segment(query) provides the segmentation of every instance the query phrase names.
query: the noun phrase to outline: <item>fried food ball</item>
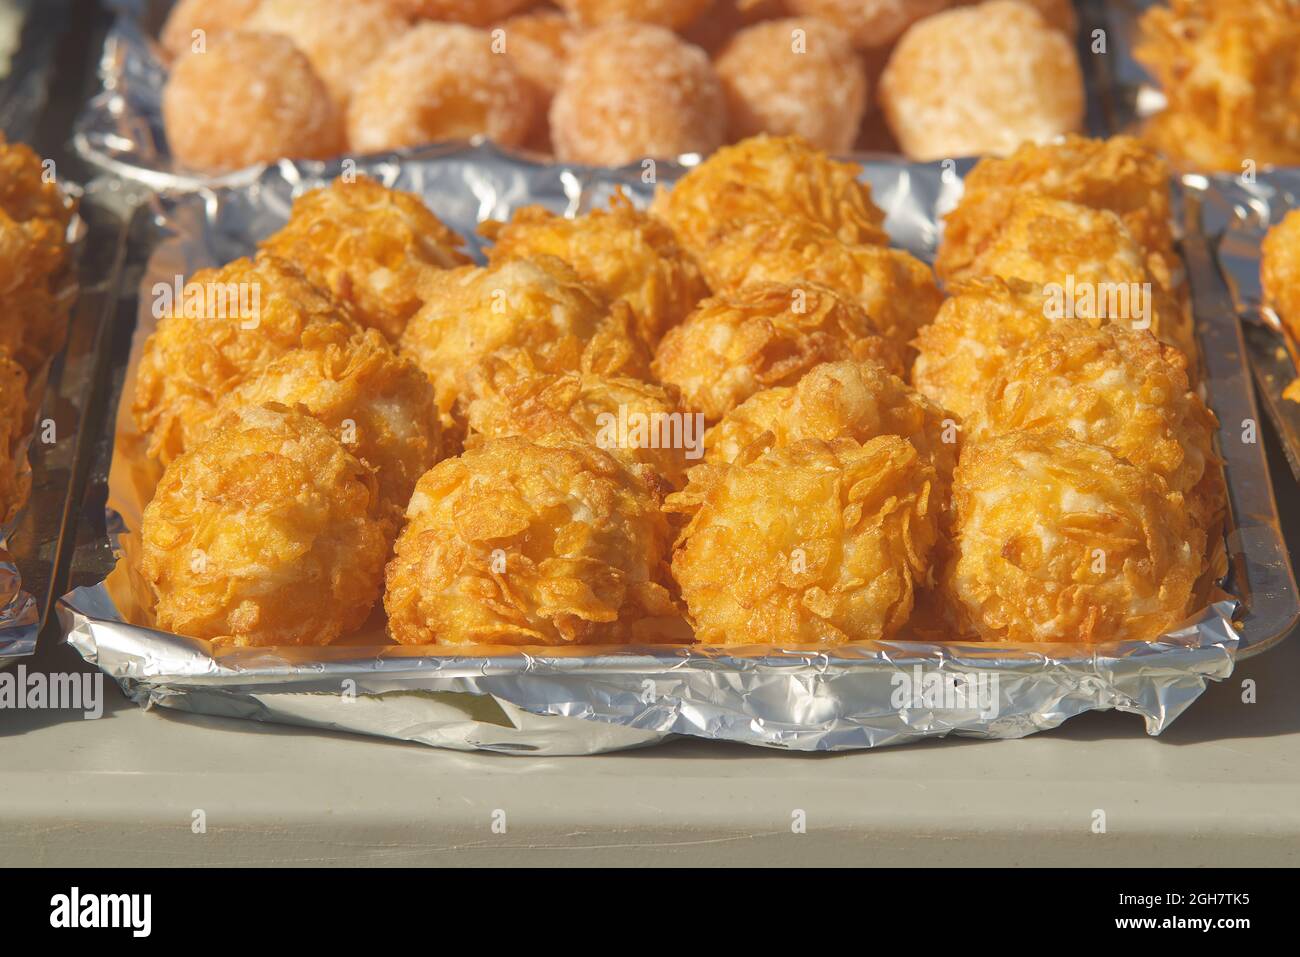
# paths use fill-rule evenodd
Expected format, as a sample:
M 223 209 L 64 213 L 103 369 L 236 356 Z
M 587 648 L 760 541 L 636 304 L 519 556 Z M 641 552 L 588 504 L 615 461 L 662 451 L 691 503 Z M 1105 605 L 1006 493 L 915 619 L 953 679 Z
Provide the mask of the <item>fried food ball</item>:
M 373 473 L 340 444 L 325 426 L 301 412 L 272 407 L 244 409 L 233 423 L 169 465 L 142 517 L 140 572 L 156 597 L 155 627 L 225 646 L 325 645 L 362 625 L 380 594 L 388 541 L 376 515 L 377 497 Z
M 27 429 L 27 397 L 28 377 L 23 368 L 4 352 L 0 350 L 0 525 L 8 526 L 26 502 L 30 492 L 31 474 L 23 458 L 22 438 Z
M 809 220 L 798 218 L 753 218 L 731 229 L 724 225 L 700 260 L 710 287 L 716 292 L 738 290 L 753 283 L 778 282 L 796 286 L 811 283 L 824 285 L 855 298 L 869 317 L 876 332 L 904 351 L 919 328 L 931 321 L 943 299 L 930 268 L 907 251 L 869 244 L 848 244 L 837 239 L 830 231 Z
M 64 195 L 55 178 L 50 174 L 52 170 L 30 147 L 22 143 L 8 142 L 0 131 L 0 209 L 12 219 L 29 227 L 33 239 L 43 241 L 50 237 L 64 247 L 66 230 L 76 209 L 76 203 Z
M 687 640 L 689 634 L 671 596 L 666 561 L 670 531 L 656 491 L 625 463 L 587 442 L 552 436 L 544 445 L 518 436 L 491 440 L 435 467 L 420 479 L 388 569 L 385 601 L 392 637 L 404 644 L 564 645 Z
M 1047 24 L 1073 40 L 1078 31 L 1078 21 L 1074 6 L 1074 0 L 1017 0 L 1038 11 Z M 983 0 L 957 0 L 952 6 L 971 5 L 983 2 Z
M 730 138 L 737 140 L 762 133 L 799 135 L 817 148 L 835 152 L 850 151 L 867 107 L 868 89 L 864 62 L 842 31 L 826 21 L 810 17 L 765 21 L 738 32 L 714 61 L 726 95 Z
M 47 360 L 63 346 L 66 336 L 70 295 L 74 290 L 53 291 L 48 281 L 22 284 L 10 291 L 0 291 L 0 349 L 6 352 L 30 374 L 35 375 Z M 0 258 L 0 269 L 5 265 Z
M 549 111 L 551 137 L 559 161 L 612 167 L 650 158 L 674 158 L 683 154 L 710 153 L 726 140 L 726 107 L 721 85 L 707 55 L 662 27 L 638 23 L 612 23 L 586 32 L 572 53 Z
M 676 389 L 625 377 L 611 377 L 581 372 L 547 373 L 539 371 L 527 355 L 507 350 L 485 359 L 472 373 L 467 417 L 470 434 L 466 444 L 472 448 L 486 440 L 515 435 L 538 441 L 553 433 L 592 443 L 614 454 L 649 467 L 673 489 L 684 486 L 686 469 L 703 455 L 704 424 L 700 417 L 683 412 Z
M 341 113 L 306 56 L 288 38 L 272 33 L 232 32 L 208 40 L 206 51 L 187 54 L 175 63 L 162 92 L 162 114 L 168 145 L 179 162 L 189 168 L 212 174 L 285 158 L 325 158 L 343 151 Z
M 665 507 L 691 517 L 676 544 L 671 566 L 700 643 L 707 645 L 830 644 L 885 639 L 897 633 L 912 612 L 914 588 L 930 576 L 930 553 L 938 536 L 935 472 L 906 439 L 886 434 L 861 445 L 851 439 L 802 441 L 727 465 L 705 464 L 691 471 L 686 491 L 669 496 Z
M 1146 332 L 1132 332 L 1112 324 L 1098 329 L 1068 323 L 1029 343 L 1005 365 L 988 386 L 981 412 L 971 423 L 973 438 L 990 437 L 1022 429 L 1061 428 L 1080 440 L 1105 447 L 1124 460 L 1160 476 L 1169 490 L 1182 495 L 1199 527 L 1213 533 L 1221 524 L 1226 507 L 1222 470 L 1212 442 L 1219 423 L 1200 397 L 1190 389 L 1184 356 Z
M 206 433 L 219 399 L 274 360 L 303 345 L 345 341 L 359 328 L 347 310 L 310 282 L 295 266 L 261 253 L 254 259 L 240 259 L 218 269 L 199 270 L 184 285 L 180 302 L 168 290 L 154 288 L 157 326 L 145 341 L 137 373 L 132 412 L 140 433 L 148 438 L 147 454 L 166 464 L 192 446 L 196 438 Z
M 468 264 L 461 238 L 438 219 L 415 194 L 387 188 L 366 176 L 358 176 L 351 182 L 336 178 L 327 188 L 312 190 L 295 199 L 288 224 L 261 244 L 262 249 L 299 267 L 310 280 L 352 307 L 357 320 L 396 341 L 421 302 L 419 288 L 427 272 Z
M 1019 430 L 965 447 L 953 482 L 957 557 L 944 576 L 944 588 L 973 631 L 984 640 L 1018 642 L 1103 642 L 1154 639 L 1185 618 L 1205 552 L 1206 534 L 1192 523 L 1177 494 L 1169 494 L 1160 478 L 1121 459 L 1100 446 L 1083 443 L 1061 430 Z
M 629 305 L 642 338 L 653 346 L 669 328 L 680 323 L 709 291 L 694 257 L 679 245 L 672 229 L 652 215 L 637 210 L 619 193 L 607 210 L 596 210 L 572 219 L 556 215 L 537 205 L 519 209 L 508 224 L 488 223 L 482 231 L 496 242 L 488 252 L 490 263 L 542 255 L 555 256 L 571 266 L 583 282 L 612 302 L 621 299 Z
M 707 250 L 720 224 L 737 224 L 749 218 L 803 218 L 819 223 L 844 242 L 885 245 L 890 240 L 883 227 L 885 216 L 872 200 L 870 185 L 859 180 L 863 168 L 855 164 L 835 162 L 800 138 L 761 135 L 724 148 L 683 176 L 670 190 L 658 189 L 651 210 L 670 224 L 686 246 L 698 256 Z
M 192 51 L 196 42 L 195 31 L 202 31 L 204 44 L 222 34 L 240 29 L 263 0 L 180 0 L 172 8 L 160 33 L 160 42 L 164 50 L 172 57 L 179 57 Z
M 457 24 L 428 22 L 413 27 L 386 48 L 357 79 L 347 111 L 347 129 L 351 148 L 361 152 L 378 152 L 433 142 L 460 140 L 483 136 L 504 147 L 517 146 L 526 141 L 537 113 L 532 86 L 517 70 L 512 60 L 494 49 L 494 37 L 486 31 Z
M 1083 77 L 1072 43 L 1061 32 L 1050 27 L 1033 7 L 1010 0 L 991 0 L 976 7 L 954 9 L 923 20 L 907 31 L 895 48 L 880 80 L 879 99 L 891 129 L 909 158 L 926 161 L 959 156 L 1010 153 L 1025 140 L 1040 142 L 1080 129 L 1084 115 Z
M 393 8 L 407 16 L 437 21 L 450 21 L 480 27 L 488 25 L 530 5 L 535 0 L 386 0 Z
M 385 47 L 405 32 L 409 26 L 407 19 L 393 8 L 390 0 L 349 0 L 345 3 L 320 3 L 315 0 L 262 0 L 243 24 L 244 29 L 279 34 L 287 37 L 306 55 L 341 109 L 346 108 L 354 82 L 361 71 L 380 56 Z
M 635 333 L 629 308 L 623 302 L 611 305 L 587 288 L 569 266 L 552 256 L 529 259 L 513 259 L 483 267 L 467 266 L 430 275 L 424 286 L 425 305 L 411 318 L 400 340 L 400 349 L 414 359 L 432 381 L 449 451 L 462 440 L 470 373 L 479 362 L 499 349 L 518 348 L 530 354 L 540 370 L 551 372 L 578 371 L 648 379 L 649 349 Z
M 823 362 L 852 359 L 880 361 L 900 376 L 904 370 L 898 349 L 877 334 L 870 318 L 851 298 L 825 286 L 809 282 L 799 286 L 776 283 L 757 283 L 704 300 L 683 324 L 670 330 L 658 347 L 651 370 L 657 379 L 680 389 L 686 409 L 702 412 L 709 423 L 716 422 L 751 396 L 765 389 L 795 384 L 807 371 Z
M 304 410 L 326 426 L 347 450 L 375 471 L 382 519 L 387 519 L 395 536 L 418 478 L 439 460 L 440 430 L 432 386 L 421 370 L 410 359 L 398 355 L 385 338 L 375 330 L 365 330 L 345 342 L 329 341 L 311 344 L 283 355 L 227 394 L 219 406 L 215 429 L 239 415 L 241 409 L 273 403 Z
M 792 13 L 819 17 L 833 24 L 860 48 L 876 48 L 890 46 L 913 24 L 947 8 L 954 0 L 786 0 L 786 4 Z
M 1292 210 L 1279 222 L 1268 230 L 1261 244 L 1260 279 L 1265 303 L 1273 308 L 1293 338 L 1300 343 L 1300 210 Z
M 610 23 L 638 22 L 657 25 L 675 30 L 685 27 L 697 19 L 710 6 L 710 0 L 554 0 L 557 4 L 579 23 L 585 26 L 597 26 Z

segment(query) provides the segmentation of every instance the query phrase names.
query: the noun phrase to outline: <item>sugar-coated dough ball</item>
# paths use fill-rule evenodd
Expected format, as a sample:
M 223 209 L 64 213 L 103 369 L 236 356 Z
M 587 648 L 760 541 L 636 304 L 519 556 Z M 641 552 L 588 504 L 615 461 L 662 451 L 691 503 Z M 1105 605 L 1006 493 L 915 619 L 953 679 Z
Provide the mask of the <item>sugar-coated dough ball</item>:
M 175 63 L 162 92 L 162 114 L 168 146 L 181 165 L 204 172 L 223 172 L 283 158 L 325 158 L 338 154 L 344 148 L 340 112 L 308 58 L 287 37 L 270 33 L 234 32 L 210 38 L 204 51 L 186 54 Z
M 859 48 L 885 47 L 893 43 L 913 24 L 950 6 L 953 0 L 785 0 L 792 13 L 820 17 L 835 25 Z
M 692 470 L 686 490 L 668 497 L 667 507 L 690 517 L 674 551 L 672 568 L 699 642 L 706 645 L 778 645 L 835 644 L 891 638 L 909 620 L 916 585 L 929 579 L 931 552 L 938 537 L 938 505 L 934 470 L 904 438 L 887 434 L 861 445 L 850 439 L 800 442 L 727 465 L 707 464 Z
M 730 138 L 739 139 L 761 133 L 800 135 L 816 148 L 842 153 L 851 149 L 867 105 L 868 88 L 864 63 L 842 31 L 826 21 L 808 17 L 767 21 L 744 29 L 729 42 L 714 63 L 726 93 Z
M 530 5 L 535 0 L 385 0 L 389 5 L 406 16 L 437 21 L 450 21 L 481 27 L 493 23 Z
M 31 482 L 31 470 L 24 467 L 21 440 L 27 429 L 27 373 L 5 352 L 0 349 L 0 523 L 7 524 L 12 521 L 28 498 Z
M 1083 78 L 1072 43 L 1060 31 L 1050 28 L 1034 8 L 1013 0 L 992 0 L 979 6 L 945 11 L 915 25 L 899 41 L 880 80 L 880 100 L 891 128 L 909 158 L 924 160 L 986 154 L 1009 154 L 1025 140 L 1040 142 L 1080 129 L 1084 113 Z
M 944 588 L 969 628 L 983 640 L 1019 642 L 1103 642 L 1153 639 L 1181 621 L 1188 612 L 1205 551 L 1206 535 L 1187 515 L 1180 496 L 1170 496 L 1158 476 L 1122 460 L 1101 446 L 1083 443 L 1061 430 L 1017 430 L 987 441 L 970 443 L 964 450 L 954 480 L 955 558 L 944 577 Z
M 436 466 L 420 479 L 388 569 L 385 602 L 392 637 L 404 644 L 566 645 L 683 640 L 690 636 L 670 596 L 666 559 L 671 534 L 656 491 L 625 463 L 588 442 L 556 436 L 541 444 L 519 437 L 496 438 Z
M 288 224 L 261 244 L 261 248 L 299 267 L 310 280 L 353 308 L 355 318 L 363 325 L 377 329 L 396 342 L 410 317 L 421 305 L 420 285 L 430 271 L 468 264 L 461 238 L 438 219 L 416 194 L 386 188 L 365 175 L 351 181 L 338 178 L 327 187 L 310 191 L 295 199 Z
M 160 42 L 166 52 L 173 57 L 179 57 L 192 51 L 199 39 L 195 35 L 195 31 L 202 31 L 202 43 L 205 45 L 220 34 L 240 29 L 263 0 L 180 0 L 172 8 L 160 32 Z
M 140 572 L 156 599 L 155 627 L 226 646 L 326 645 L 363 624 L 380 594 L 388 542 L 376 513 L 377 498 L 373 473 L 343 447 L 327 428 L 308 415 L 275 407 L 246 409 L 236 421 L 169 465 L 143 515 Z
M 710 6 L 710 0 L 556 0 L 557 4 L 578 22 L 586 26 L 596 26 L 608 23 L 639 22 L 658 25 L 672 29 L 680 29 L 692 23 Z
M 573 52 L 550 110 L 551 135 L 558 160 L 593 165 L 615 166 L 651 158 L 673 158 L 682 154 L 711 152 L 723 143 L 726 132 L 726 107 L 722 87 L 707 55 L 665 28 L 637 23 L 617 23 L 587 31 Z
M 1267 232 L 1261 246 L 1261 282 L 1266 303 L 1272 307 L 1296 339 L 1300 341 L 1300 210 L 1293 210 Z
M 518 146 L 526 140 L 536 118 L 533 89 L 487 31 L 457 24 L 428 22 L 417 25 L 388 46 L 357 80 L 347 110 L 347 128 L 351 149 L 360 152 L 377 152 L 433 142 L 463 140 L 482 135 L 502 146 Z

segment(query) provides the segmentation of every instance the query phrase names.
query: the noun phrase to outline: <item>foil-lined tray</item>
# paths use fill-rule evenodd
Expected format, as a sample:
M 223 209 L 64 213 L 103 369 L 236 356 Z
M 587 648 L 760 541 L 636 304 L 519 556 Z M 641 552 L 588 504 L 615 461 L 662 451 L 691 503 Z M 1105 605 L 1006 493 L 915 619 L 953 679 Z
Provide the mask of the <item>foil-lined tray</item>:
M 1230 675 L 1235 656 L 1265 647 L 1288 633 L 1300 609 L 1260 446 L 1224 441 L 1233 519 L 1225 544 L 1230 567 L 1221 599 L 1160 640 L 1147 643 L 1005 645 L 892 641 L 821 650 L 665 648 L 480 649 L 481 653 L 377 643 L 364 637 L 326 648 L 254 648 L 213 651 L 206 642 L 153 630 L 132 593 L 128 555 L 149 490 L 127 401 L 141 345 L 154 322 L 147 295 L 153 285 L 244 254 L 286 220 L 293 196 L 338 174 L 335 164 L 282 162 L 248 186 L 156 197 L 134 217 L 127 258 L 138 301 L 117 341 L 130 343 L 128 360 L 109 400 L 117 405 L 116 441 L 93 469 L 87 502 L 107 504 L 103 541 L 78 553 L 73 581 L 85 583 L 60 600 L 59 613 L 70 644 L 112 677 L 139 704 L 365 733 L 449 748 L 574 755 L 647 745 L 678 734 L 803 751 L 874 747 L 948 734 L 1007 739 L 1048 729 L 1083 711 L 1112 708 L 1141 715 L 1150 734 L 1159 733 L 1198 697 L 1208 681 Z M 531 164 L 482 145 L 473 149 L 431 148 L 359 167 L 387 184 L 419 193 L 448 224 L 472 239 L 476 224 L 534 202 L 571 214 L 600 204 L 618 186 L 644 205 L 653 190 L 636 169 L 598 170 Z M 1187 249 L 1210 402 L 1225 423 L 1256 414 L 1238 328 L 1204 246 L 1191 239 Z M 897 244 L 932 259 L 940 216 L 955 203 L 965 169 L 864 158 L 865 171 Z M 899 695 L 909 681 L 915 687 L 983 687 L 993 689 L 979 709 L 953 696 Z M 1194 220 L 1203 199 L 1187 189 L 1179 206 Z M 659 181 L 670 184 L 682 167 L 659 164 Z

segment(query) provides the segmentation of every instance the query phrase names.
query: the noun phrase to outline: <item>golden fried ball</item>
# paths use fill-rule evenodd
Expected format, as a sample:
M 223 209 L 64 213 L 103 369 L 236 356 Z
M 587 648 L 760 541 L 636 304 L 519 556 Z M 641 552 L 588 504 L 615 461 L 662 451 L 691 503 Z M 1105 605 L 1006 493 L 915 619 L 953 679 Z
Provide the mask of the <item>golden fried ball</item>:
M 483 27 L 530 5 L 534 0 L 385 0 L 389 5 L 406 16 L 438 21 L 449 21 Z
M 378 152 L 433 142 L 463 140 L 482 135 L 502 146 L 518 146 L 527 139 L 536 114 L 532 85 L 522 77 L 509 57 L 495 49 L 496 41 L 489 32 L 458 24 L 428 22 L 413 27 L 386 48 L 357 79 L 347 111 L 347 131 L 353 151 Z
M 216 428 L 244 408 L 275 402 L 291 408 L 300 407 L 326 426 L 345 448 L 376 472 L 381 513 L 396 532 L 418 478 L 439 460 L 440 429 L 431 382 L 411 360 L 400 356 L 380 333 L 369 329 L 344 342 L 314 343 L 283 355 L 225 396 L 216 416 Z
M 1021 430 L 966 446 L 954 479 L 956 557 L 944 577 L 944 588 L 970 627 L 983 640 L 1019 642 L 1101 642 L 1154 639 L 1186 617 L 1207 539 L 1186 513 L 1180 496 L 1168 494 L 1160 478 L 1119 458 L 1101 446 L 1083 443 L 1060 430 Z
M 872 200 L 870 185 L 859 180 L 863 168 L 855 164 L 835 162 L 800 138 L 761 135 L 724 148 L 687 173 L 669 190 L 658 190 L 651 210 L 671 224 L 685 246 L 699 255 L 706 251 L 720 224 L 737 224 L 748 218 L 798 218 L 814 220 L 846 243 L 888 244 L 889 238 L 883 227 L 885 216 Z
M 710 6 L 710 0 L 555 0 L 558 6 L 583 26 L 597 26 L 610 23 L 642 22 L 676 30 L 685 27 L 697 19 Z
M 166 464 L 190 447 L 208 428 L 215 408 L 223 396 L 280 356 L 310 343 L 343 342 L 359 329 L 347 310 L 307 280 L 295 266 L 261 253 L 256 259 L 240 259 L 218 269 L 200 270 L 185 283 L 180 302 L 159 299 L 170 290 L 155 288 L 155 314 L 160 317 L 157 326 L 145 341 L 137 373 L 132 411 L 139 430 L 148 440 L 148 454 Z
M 809 370 L 823 362 L 853 359 L 882 361 L 892 372 L 903 374 L 899 348 L 878 336 L 870 319 L 850 297 L 812 282 L 800 285 L 757 283 L 704 300 L 683 324 L 670 330 L 658 347 L 652 367 L 655 378 L 679 388 L 687 409 L 701 412 L 711 424 L 763 389 L 793 385 Z
M 261 4 L 262 0 L 180 0 L 171 9 L 160 33 L 160 44 L 171 57 L 179 57 L 192 51 L 196 42 L 195 31 L 202 31 L 202 41 L 204 45 L 221 34 L 240 29 L 257 7 Z
M 386 188 L 368 177 L 358 175 L 353 182 L 338 178 L 325 188 L 312 190 L 295 199 L 288 224 L 261 244 L 261 248 L 300 267 L 310 280 L 333 294 L 335 298 L 352 306 L 356 319 L 366 326 L 376 328 L 395 341 L 421 303 L 419 287 L 428 271 L 468 264 L 461 238 L 436 217 L 416 194 Z
M 272 407 L 244 409 L 230 425 L 169 465 L 143 515 L 140 572 L 156 597 L 155 624 L 160 629 L 229 646 L 325 645 L 362 625 L 380 594 L 388 541 L 376 514 L 377 498 L 373 473 L 344 448 L 324 425 L 302 413 Z
M 1084 114 L 1083 76 L 1072 44 L 1060 31 L 1050 28 L 1034 8 L 1011 0 L 993 0 L 975 7 L 954 9 L 925 19 L 907 31 L 894 50 L 880 80 L 879 99 L 890 126 L 908 158 L 927 161 L 948 157 L 1010 153 L 1025 140 L 1040 142 L 1080 129 Z
M 833 24 L 860 48 L 884 47 L 894 43 L 912 24 L 946 9 L 954 0 L 786 0 L 787 7 L 794 13 L 819 17 Z
M 1296 340 L 1300 342 L 1300 210 L 1292 210 L 1266 233 L 1261 245 L 1260 276 L 1265 304 L 1271 306 Z
M 623 462 L 585 441 L 553 436 L 542 445 L 517 436 L 491 440 L 435 467 L 420 479 L 388 569 L 385 601 L 391 635 L 402 644 L 453 644 L 564 645 L 683 640 L 689 636 L 671 597 L 666 561 L 670 530 L 654 490 Z
M 391 6 L 391 0 L 349 0 L 345 3 L 320 3 L 315 0 L 262 0 L 243 24 L 243 29 L 280 34 L 290 39 L 306 55 L 340 107 L 345 108 L 358 74 L 379 56 L 386 46 L 404 33 L 409 27 L 408 20 Z
M 711 152 L 724 143 L 726 132 L 726 107 L 721 85 L 707 55 L 663 27 L 637 23 L 614 23 L 587 31 L 573 51 L 549 111 L 550 133 L 558 160 L 600 166 L 616 166 L 652 158 L 674 158 L 683 154 Z
M 680 246 L 672 230 L 654 216 L 637 210 L 620 193 L 608 210 L 595 210 L 571 220 L 535 205 L 518 210 L 508 224 L 489 223 L 483 231 L 496 241 L 487 254 L 492 263 L 541 255 L 555 256 L 569 264 L 583 282 L 612 302 L 621 298 L 630 306 L 640 333 L 647 343 L 654 345 L 670 327 L 677 325 L 709 292 L 695 259 Z
M 24 143 L 8 142 L 0 131 L 0 207 L 11 219 L 28 226 L 34 239 L 44 240 L 49 235 L 63 246 L 65 232 L 76 208 L 75 202 L 64 195 L 56 180 L 50 173 L 54 167 L 47 167 L 45 161 Z
M 540 369 L 550 372 L 577 371 L 648 379 L 649 350 L 636 334 L 626 303 L 609 304 L 583 284 L 570 267 L 554 257 L 506 260 L 484 268 L 471 266 L 435 273 L 424 285 L 425 305 L 410 320 L 400 340 L 400 349 L 412 357 L 433 382 L 444 429 L 453 449 L 464 433 L 464 402 L 468 400 L 469 375 L 478 363 L 501 348 L 519 348 L 530 354 Z
M 802 441 L 727 465 L 707 464 L 692 470 L 686 491 L 669 496 L 667 507 L 691 517 L 676 544 L 671 566 L 700 643 L 707 645 L 829 644 L 890 638 L 906 623 L 913 605 L 914 586 L 930 577 L 930 554 L 938 535 L 935 471 L 904 438 L 887 434 L 860 445 L 851 439 Z
M 30 491 L 31 474 L 23 458 L 21 443 L 27 428 L 27 396 L 28 378 L 25 370 L 4 351 L 0 351 L 0 523 L 7 526 L 26 502 Z
M 734 37 L 716 59 L 715 66 L 726 94 L 730 138 L 737 140 L 760 133 L 799 135 L 817 148 L 840 153 L 851 150 L 867 105 L 868 91 L 865 64 L 841 30 L 825 21 L 810 17 L 766 21 L 744 29 Z
M 187 54 L 175 63 L 162 92 L 162 116 L 169 149 L 182 165 L 203 172 L 222 172 L 283 158 L 326 158 L 343 151 L 343 135 L 340 112 L 307 57 L 286 37 L 271 33 L 231 32 L 209 39 L 205 51 Z
M 6 352 L 30 373 L 35 374 L 49 357 L 61 349 L 65 341 L 68 317 L 68 292 L 52 290 L 48 281 L 21 284 L 10 291 L 0 290 L 0 349 Z M 6 265 L 0 257 L 0 268 Z

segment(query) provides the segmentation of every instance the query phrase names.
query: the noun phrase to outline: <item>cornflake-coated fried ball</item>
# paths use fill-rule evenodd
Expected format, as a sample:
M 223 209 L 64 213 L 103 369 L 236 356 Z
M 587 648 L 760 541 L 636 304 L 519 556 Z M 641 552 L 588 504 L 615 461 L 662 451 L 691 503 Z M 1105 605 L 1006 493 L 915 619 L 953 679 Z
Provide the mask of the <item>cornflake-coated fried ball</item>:
M 399 12 L 411 17 L 437 21 L 449 21 L 482 27 L 495 22 L 532 4 L 535 0 L 385 0 Z
M 143 516 L 140 572 L 156 597 L 155 624 L 159 629 L 213 642 L 217 646 L 325 645 L 361 626 L 380 594 L 388 543 L 378 515 L 374 474 L 344 448 L 325 426 L 303 413 L 273 407 L 245 409 L 234 423 L 170 464 Z
M 726 109 L 721 84 L 707 55 L 663 27 L 637 23 L 614 23 L 587 31 L 572 53 L 549 112 L 551 137 L 559 161 L 604 166 L 616 166 L 651 158 L 671 159 L 683 154 L 709 153 L 724 143 L 726 132 Z
M 45 161 L 24 143 L 8 142 L 0 131 L 0 209 L 14 220 L 34 229 L 33 238 L 49 237 L 61 245 L 65 245 L 64 234 L 76 207 L 75 203 L 64 196 L 55 178 L 48 175 Z
M 517 436 L 492 440 L 438 465 L 421 478 L 408 510 L 408 520 L 388 567 L 385 600 L 391 635 L 402 644 L 565 645 L 689 640 L 689 633 L 671 597 L 666 562 L 671 533 L 656 490 L 625 463 L 585 441 L 552 436 L 542 445 Z
M 1295 340 L 1300 341 L 1300 210 L 1292 210 L 1266 233 L 1261 245 L 1260 278 L 1265 302 L 1273 308 Z
M 1181 496 L 1170 494 L 1156 475 L 1125 462 L 1101 446 L 1083 443 L 1060 430 L 1023 430 L 966 445 L 954 479 L 956 558 L 945 574 L 943 587 L 970 627 L 983 640 L 1018 642 L 1103 642 L 1154 639 L 1185 618 L 1205 553 L 1206 537 L 1186 513 Z
M 412 361 L 398 355 L 382 335 L 370 329 L 342 343 L 331 341 L 294 350 L 276 360 L 224 397 L 214 427 L 219 430 L 224 422 L 237 417 L 243 408 L 273 403 L 303 409 L 327 427 L 346 449 L 376 472 L 381 514 L 395 535 L 418 478 L 439 460 L 440 428 L 431 383 Z
M 1073 45 L 1061 32 L 1050 27 L 1033 7 L 1011 0 L 993 0 L 975 7 L 955 9 L 932 16 L 910 28 L 895 48 L 880 81 L 879 99 L 893 133 L 909 158 L 924 161 L 963 156 L 1010 153 L 1026 140 L 1041 142 L 1080 129 L 1084 114 L 1083 79 Z
M 347 111 L 347 126 L 351 149 L 360 152 L 378 152 L 433 142 L 463 140 L 482 135 L 502 146 L 518 146 L 526 140 L 535 121 L 536 108 L 532 85 L 519 73 L 510 57 L 493 47 L 497 42 L 489 32 L 458 24 L 429 22 L 416 25 L 387 47 L 357 79 Z
M 589 27 L 610 23 L 642 22 L 676 30 L 687 26 L 699 17 L 710 5 L 710 0 L 554 0 L 557 4 L 579 23 Z
M 145 343 L 137 373 L 132 412 L 139 430 L 148 440 L 148 455 L 166 464 L 189 448 L 209 427 L 215 408 L 223 396 L 281 356 L 304 345 L 346 341 L 358 328 L 349 311 L 307 280 L 295 266 L 262 253 L 255 259 L 240 259 L 218 269 L 200 270 L 185 282 L 179 302 L 171 292 L 155 289 L 155 311 L 160 321 Z
M 716 422 L 747 399 L 765 389 L 794 385 L 808 370 L 826 361 L 875 359 L 900 376 L 904 370 L 898 349 L 877 335 L 869 316 L 849 297 L 819 284 L 790 285 L 760 282 L 704 300 L 685 322 L 669 331 L 659 346 L 651 369 L 657 379 L 680 389 L 686 409 L 702 412 L 709 423 Z
M 873 203 L 869 184 L 858 180 L 863 168 L 855 164 L 834 161 L 797 136 L 777 137 L 761 135 L 724 148 L 687 173 L 670 190 L 658 189 L 651 211 L 668 221 L 686 246 L 698 255 L 704 254 L 719 227 L 753 218 L 803 218 L 819 223 L 844 242 L 885 245 L 890 240 L 883 227 L 885 214 Z
M 680 323 L 709 290 L 693 257 L 681 247 L 671 229 L 655 217 L 635 209 L 620 193 L 608 210 L 596 210 L 571 220 L 534 205 L 518 210 L 508 224 L 489 223 L 481 231 L 496 241 L 487 254 L 491 263 L 546 254 L 566 261 L 583 282 L 611 301 L 623 299 L 632 310 L 640 333 L 648 344 L 656 344 L 666 330 Z
M 223 172 L 283 158 L 327 158 L 342 151 L 344 143 L 340 111 L 307 57 L 286 37 L 272 33 L 232 32 L 209 39 L 205 52 L 188 53 L 174 64 L 162 93 L 162 115 L 169 148 L 182 165 L 204 172 Z
M 876 48 L 891 45 L 913 24 L 947 8 L 954 0 L 785 0 L 792 13 L 819 17 L 835 25 L 859 48 Z
M 341 109 L 345 108 L 358 74 L 379 56 L 385 47 L 409 28 L 408 20 L 393 8 L 391 0 L 348 0 L 344 3 L 320 3 L 315 0 L 261 0 L 243 25 L 243 29 L 280 34 L 290 39 L 308 58 Z
M 192 51 L 201 38 L 195 36 L 196 31 L 202 31 L 201 43 L 205 45 L 221 34 L 240 29 L 263 0 L 180 0 L 172 8 L 162 28 L 159 39 L 164 50 L 172 57 L 180 57 Z
M 307 192 L 295 200 L 288 224 L 261 244 L 262 249 L 300 267 L 310 280 L 352 307 L 357 320 L 397 341 L 407 322 L 422 303 L 419 286 L 428 272 L 468 264 L 461 238 L 438 219 L 416 194 L 389 189 L 364 175 L 351 182 L 338 178 L 327 187 Z
M 28 499 L 32 475 L 23 460 L 21 441 L 27 427 L 27 373 L 5 352 L 0 350 L 0 523 L 8 525 Z
M 825 21 L 809 17 L 768 21 L 751 26 L 737 34 L 717 57 L 715 66 L 726 94 L 730 138 L 736 140 L 762 133 L 799 135 L 816 148 L 843 153 L 852 148 L 867 105 L 868 90 L 865 64 L 841 30 Z
M 800 442 L 726 465 L 707 464 L 692 470 L 686 490 L 668 497 L 667 507 L 691 518 L 675 545 L 672 568 L 699 642 L 706 645 L 779 645 L 834 644 L 890 638 L 906 623 L 913 606 L 914 587 L 930 577 L 930 553 L 938 537 L 938 511 L 934 471 L 907 440 L 888 434 L 861 445 L 850 439 Z

